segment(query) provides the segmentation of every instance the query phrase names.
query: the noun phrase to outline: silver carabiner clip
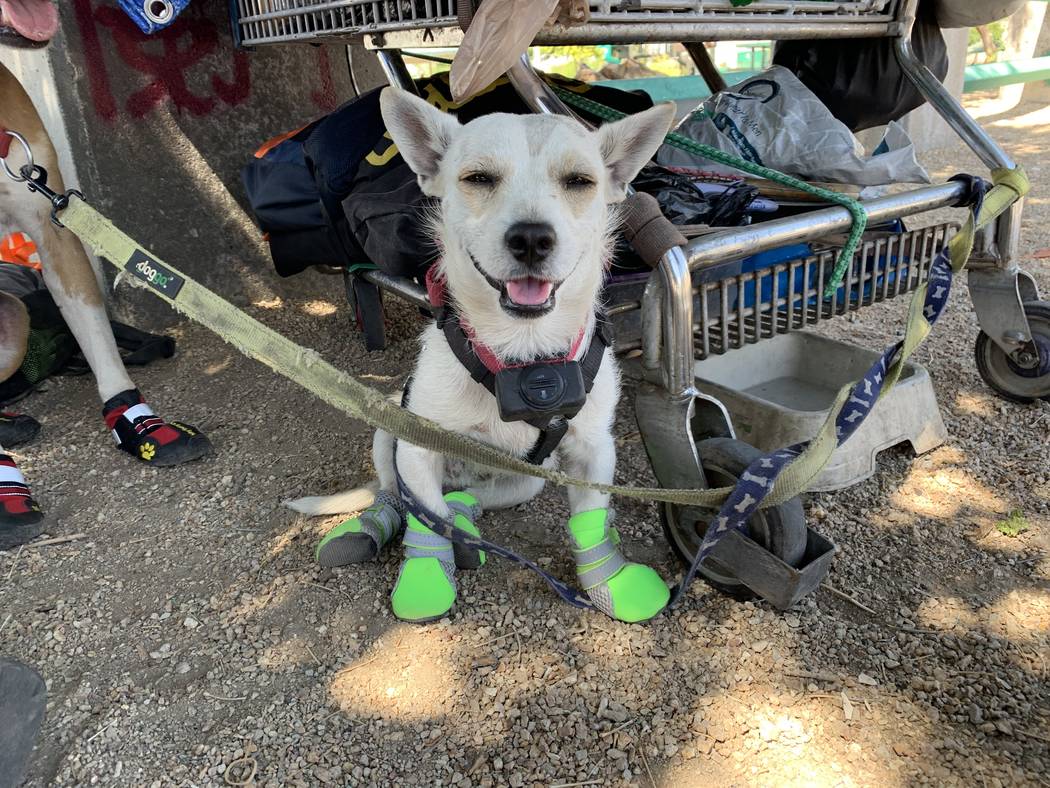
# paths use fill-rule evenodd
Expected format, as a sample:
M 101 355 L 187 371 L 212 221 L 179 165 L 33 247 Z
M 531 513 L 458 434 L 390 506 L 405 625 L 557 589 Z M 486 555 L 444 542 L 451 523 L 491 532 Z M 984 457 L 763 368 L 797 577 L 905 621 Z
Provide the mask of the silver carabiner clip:
M 5 128 L 3 132 L 20 143 L 25 155 L 26 163 L 23 167 L 20 172 L 13 171 L 7 161 L 7 157 L 0 157 L 0 163 L 8 177 L 15 182 L 24 182 L 28 180 L 28 177 L 22 173 L 28 168 L 28 172 L 32 173 L 35 169 L 35 164 L 31 149 L 26 138 L 19 133 Z

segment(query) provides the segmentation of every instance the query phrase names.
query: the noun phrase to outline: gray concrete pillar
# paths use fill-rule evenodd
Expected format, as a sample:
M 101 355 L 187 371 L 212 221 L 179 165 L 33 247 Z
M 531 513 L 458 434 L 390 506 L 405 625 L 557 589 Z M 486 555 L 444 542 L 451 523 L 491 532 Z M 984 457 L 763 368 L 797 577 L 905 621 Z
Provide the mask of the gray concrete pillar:
M 346 55 L 352 72 L 353 81 L 359 95 L 378 87 L 387 84 L 387 80 L 375 53 L 368 50 L 361 43 L 355 43 L 348 46 Z
M 0 57 L 26 84 L 57 146 L 67 185 L 79 187 L 115 223 L 161 257 L 234 300 L 249 301 L 272 296 L 275 283 L 266 249 L 246 209 L 239 171 L 263 141 L 304 124 L 353 96 L 344 46 L 275 46 L 240 52 L 233 47 L 226 2 L 193 2 L 173 26 L 151 37 L 144 36 L 112 1 L 69 0 L 59 3 L 62 30 L 46 50 L 0 50 Z
M 947 147 L 958 143 L 958 138 L 932 107 L 927 104 L 906 115 L 901 121 L 919 152 Z M 968 36 L 967 29 L 947 29 L 942 31 L 946 45 L 949 59 L 949 67 L 944 84 L 954 97 L 961 97 L 962 93 Z M 877 86 L 873 86 L 873 90 L 877 90 Z

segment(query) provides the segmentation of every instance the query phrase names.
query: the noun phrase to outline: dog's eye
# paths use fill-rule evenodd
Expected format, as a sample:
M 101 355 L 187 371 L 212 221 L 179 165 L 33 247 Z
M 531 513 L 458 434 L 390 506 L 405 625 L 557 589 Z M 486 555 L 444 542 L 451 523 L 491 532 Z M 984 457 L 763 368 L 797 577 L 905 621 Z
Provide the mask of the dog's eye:
M 489 173 L 481 171 L 476 171 L 464 175 L 461 179 L 462 182 L 480 185 L 490 186 L 495 184 L 496 180 L 495 176 Z
M 585 174 L 579 173 L 574 173 L 565 177 L 563 182 L 566 189 L 583 189 L 594 185 L 594 180 Z

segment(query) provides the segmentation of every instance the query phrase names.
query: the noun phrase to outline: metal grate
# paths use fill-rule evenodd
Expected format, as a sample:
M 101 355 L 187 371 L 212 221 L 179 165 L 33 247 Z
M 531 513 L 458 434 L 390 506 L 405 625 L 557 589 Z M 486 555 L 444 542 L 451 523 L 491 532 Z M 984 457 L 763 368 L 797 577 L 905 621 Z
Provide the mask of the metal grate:
M 718 276 L 718 265 L 707 271 L 694 271 L 694 283 L 699 282 L 694 289 L 696 299 L 694 333 L 697 360 L 723 353 L 839 315 L 912 291 L 928 278 L 930 265 L 937 254 L 957 228 L 956 224 L 941 224 L 919 230 L 891 233 L 866 241 L 857 252 L 840 289 L 829 300 L 821 297 L 822 284 L 831 273 L 837 249 L 827 249 L 809 257 L 777 264 L 760 270 L 727 277 Z
M 653 22 L 658 21 L 692 22 L 753 19 L 757 17 L 792 17 L 800 20 L 805 19 L 848 16 L 863 17 L 867 20 L 892 19 L 898 0 L 758 0 L 746 6 L 735 6 L 728 0 L 606 0 L 591 4 L 591 22 L 617 23 L 629 21 Z
M 307 42 L 332 36 L 353 37 L 366 33 L 454 26 L 456 22 L 455 0 L 236 0 L 235 25 L 242 45 L 257 45 L 274 43 Z
M 784 35 L 790 37 L 790 28 L 823 24 L 892 23 L 900 0 L 759 0 L 737 8 L 728 0 L 603 0 L 591 3 L 591 23 L 578 28 L 545 28 L 537 40 L 546 43 L 567 43 L 610 36 L 616 39 L 660 40 L 662 26 L 678 26 L 698 23 L 767 24 L 785 28 Z M 456 0 L 235 0 L 231 5 L 235 28 L 243 45 L 317 41 L 327 38 L 353 38 L 368 34 L 457 28 Z M 727 35 L 711 28 L 711 41 Z M 841 28 L 835 35 L 849 36 L 849 31 Z M 679 26 L 673 32 L 679 38 L 683 30 Z

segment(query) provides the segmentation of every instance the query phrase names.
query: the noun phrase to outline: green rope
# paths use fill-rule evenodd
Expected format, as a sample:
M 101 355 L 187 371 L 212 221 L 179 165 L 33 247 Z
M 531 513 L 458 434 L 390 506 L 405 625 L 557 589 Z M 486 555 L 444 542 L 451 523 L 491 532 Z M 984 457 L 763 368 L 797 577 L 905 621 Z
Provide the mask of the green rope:
M 824 298 L 830 298 L 841 284 L 846 270 L 860 242 L 867 223 L 867 213 L 860 202 L 840 193 L 814 186 L 804 181 L 786 174 L 742 159 L 705 144 L 699 143 L 672 131 L 664 138 L 668 145 L 788 187 L 811 194 L 825 201 L 839 205 L 847 209 L 852 217 L 852 226 L 845 244 L 840 252 L 830 278 L 825 287 Z M 624 118 L 626 114 L 554 84 L 553 89 L 564 102 L 590 114 L 608 121 L 615 121 Z

